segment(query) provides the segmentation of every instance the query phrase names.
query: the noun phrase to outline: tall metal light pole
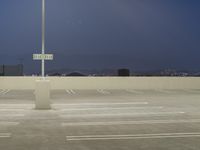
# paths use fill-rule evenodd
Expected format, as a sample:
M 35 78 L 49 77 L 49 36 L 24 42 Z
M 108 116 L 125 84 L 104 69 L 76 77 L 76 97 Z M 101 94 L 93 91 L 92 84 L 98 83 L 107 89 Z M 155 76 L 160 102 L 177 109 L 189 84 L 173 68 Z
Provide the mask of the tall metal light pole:
M 45 0 L 42 0 L 42 55 L 46 54 L 45 53 Z M 41 66 L 42 64 L 41 69 L 42 77 L 46 76 L 45 75 L 45 60 L 44 59 L 40 60 L 42 61 Z
M 41 60 L 41 68 L 42 80 L 36 80 L 35 92 L 36 98 L 35 105 L 36 103 L 36 109 L 49 109 L 51 108 L 49 94 L 50 96 L 50 81 L 45 79 L 45 60 L 53 60 L 53 54 L 45 54 L 45 0 L 42 0 L 42 50 L 41 54 L 33 54 L 33 59 L 36 60 Z
M 45 60 L 53 60 L 53 54 L 45 54 L 45 23 L 46 25 L 45 20 L 45 13 L 46 15 L 45 10 L 45 0 L 42 0 L 42 50 L 41 54 L 33 54 L 33 59 L 36 60 L 41 60 L 41 73 L 42 77 L 45 77 Z

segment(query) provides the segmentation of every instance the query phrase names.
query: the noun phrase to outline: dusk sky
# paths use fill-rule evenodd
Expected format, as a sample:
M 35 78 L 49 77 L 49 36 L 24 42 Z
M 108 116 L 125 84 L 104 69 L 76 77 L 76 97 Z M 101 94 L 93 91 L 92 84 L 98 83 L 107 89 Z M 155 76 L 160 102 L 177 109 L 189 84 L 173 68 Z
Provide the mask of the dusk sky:
M 55 56 L 55 60 L 47 63 L 48 70 L 61 68 L 82 69 L 91 69 L 118 68 L 125 67 L 134 70 L 152 70 L 169 68 L 183 70 L 200 70 L 200 0 L 46 0 L 46 7 L 47 11 L 46 18 L 46 53 L 53 53 Z M 41 47 L 41 0 L 0 0 L 0 64 L 16 64 L 20 62 L 19 59 L 22 58 L 25 66 L 25 72 L 29 73 L 39 71 L 40 62 L 32 60 L 32 53 L 40 53 Z

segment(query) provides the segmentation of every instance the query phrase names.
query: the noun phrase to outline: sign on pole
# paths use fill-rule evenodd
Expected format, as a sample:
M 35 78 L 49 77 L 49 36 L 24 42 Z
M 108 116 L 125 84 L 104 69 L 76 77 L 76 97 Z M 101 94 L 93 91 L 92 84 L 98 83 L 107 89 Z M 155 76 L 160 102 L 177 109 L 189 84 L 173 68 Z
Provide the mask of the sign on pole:
M 53 60 L 53 54 L 33 54 L 33 60 Z

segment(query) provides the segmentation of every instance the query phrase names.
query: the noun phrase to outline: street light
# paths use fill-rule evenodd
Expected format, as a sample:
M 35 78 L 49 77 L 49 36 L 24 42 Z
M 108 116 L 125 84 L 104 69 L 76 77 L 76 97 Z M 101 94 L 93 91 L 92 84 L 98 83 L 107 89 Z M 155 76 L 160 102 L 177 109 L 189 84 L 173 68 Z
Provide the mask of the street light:
M 36 80 L 35 91 L 36 99 L 35 103 L 36 107 L 36 109 L 51 109 L 50 99 L 49 94 L 50 96 L 50 81 L 45 79 L 45 60 L 53 60 L 53 54 L 45 54 L 45 0 L 42 0 L 42 50 L 41 54 L 33 54 L 33 59 L 36 60 L 41 60 L 41 68 L 42 80 Z
M 42 50 L 41 54 L 33 54 L 33 59 L 36 60 L 41 60 L 41 73 L 42 77 L 45 77 L 45 60 L 53 60 L 53 54 L 45 54 L 45 23 L 46 25 L 45 20 L 45 14 L 46 10 L 45 5 L 45 0 L 42 0 Z
M 46 54 L 45 53 L 45 10 L 46 12 L 45 7 L 45 0 L 42 0 L 42 55 Z M 41 65 L 42 71 L 41 69 L 42 77 L 46 76 L 45 75 L 45 61 L 46 60 L 42 59 L 42 67 Z

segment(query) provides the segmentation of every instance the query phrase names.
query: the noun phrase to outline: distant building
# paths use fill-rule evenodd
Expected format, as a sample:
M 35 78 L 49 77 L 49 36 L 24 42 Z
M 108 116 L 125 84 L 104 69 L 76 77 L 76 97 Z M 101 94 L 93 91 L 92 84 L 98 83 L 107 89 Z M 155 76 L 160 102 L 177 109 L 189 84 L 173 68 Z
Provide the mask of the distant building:
M 4 76 L 4 66 L 2 65 L 0 65 L 0 76 Z
M 56 72 L 56 73 L 49 74 L 49 76 L 62 76 L 62 74 Z
M 119 69 L 118 72 L 118 76 L 130 76 L 130 70 L 128 69 Z
M 0 76 L 23 76 L 23 65 L 0 65 Z

